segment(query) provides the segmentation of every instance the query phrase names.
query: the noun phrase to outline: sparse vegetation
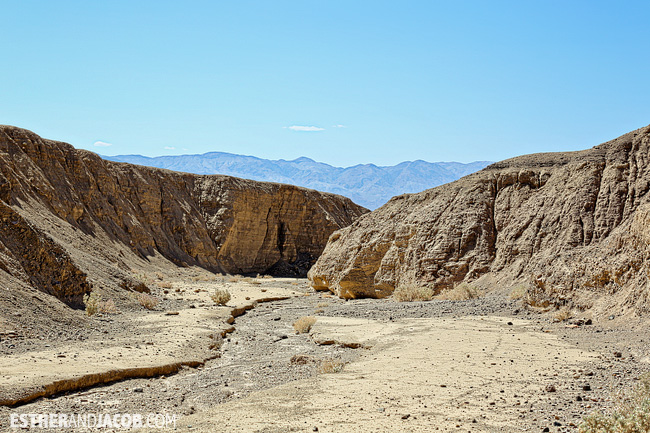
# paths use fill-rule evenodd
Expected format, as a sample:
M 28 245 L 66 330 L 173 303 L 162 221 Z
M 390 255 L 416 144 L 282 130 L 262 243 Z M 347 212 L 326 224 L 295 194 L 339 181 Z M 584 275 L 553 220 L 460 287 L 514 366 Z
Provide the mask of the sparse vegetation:
M 647 373 L 640 377 L 640 381 L 633 390 L 626 393 L 619 394 L 617 404 L 607 413 L 595 412 L 585 417 L 579 429 L 580 433 L 646 433 L 650 431 L 650 373 Z
M 99 310 L 100 313 L 105 314 L 118 314 L 119 312 L 113 300 L 109 299 L 105 301 L 100 301 L 98 306 Z
M 210 296 L 213 301 L 217 305 L 223 306 L 227 304 L 230 300 L 231 299 L 231 295 L 229 291 L 224 289 L 216 289 L 214 293 Z
M 94 292 L 87 293 L 83 296 L 83 300 L 85 307 L 86 315 L 91 316 L 97 314 L 99 310 L 99 306 L 98 305 L 101 300 L 101 296 Z
M 566 306 L 564 306 L 557 311 L 554 316 L 555 319 L 561 322 L 563 322 L 571 318 L 572 316 L 570 308 Z
M 465 283 L 463 283 L 451 289 L 444 291 L 438 295 L 438 299 L 458 301 L 474 299 L 479 297 L 483 294 L 480 290 Z
M 151 310 L 155 309 L 159 302 L 158 298 L 155 297 L 151 295 L 144 293 L 139 293 L 136 297 L 137 302 L 146 309 Z
M 532 307 L 541 308 L 546 308 L 551 304 L 546 294 L 546 283 L 541 276 L 532 277 L 532 284 L 526 292 L 525 298 L 524 300 L 526 304 Z
M 227 275 L 226 277 L 226 281 L 231 283 L 235 283 L 240 281 L 241 277 L 240 275 Z
M 159 288 L 164 289 L 171 289 L 173 286 L 171 282 L 159 282 L 158 285 Z
M 400 302 L 427 301 L 433 299 L 434 295 L 433 289 L 426 287 L 420 286 L 413 284 L 408 284 L 404 285 L 400 285 L 393 293 L 393 298 Z
M 318 369 L 319 373 L 326 374 L 338 373 L 342 371 L 346 363 L 339 359 L 328 359 L 320 362 Z
M 96 292 L 92 292 L 84 295 L 83 300 L 85 307 L 86 315 L 91 316 L 99 313 L 104 314 L 117 314 L 118 310 L 113 300 L 103 300 L 102 296 Z
M 297 334 L 308 333 L 317 320 L 314 316 L 303 316 L 293 323 L 293 326 Z

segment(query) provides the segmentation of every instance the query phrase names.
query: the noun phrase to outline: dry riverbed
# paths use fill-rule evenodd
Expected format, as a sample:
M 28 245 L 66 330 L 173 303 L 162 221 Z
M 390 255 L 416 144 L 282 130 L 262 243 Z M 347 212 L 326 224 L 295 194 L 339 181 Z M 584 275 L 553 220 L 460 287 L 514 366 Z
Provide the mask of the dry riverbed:
M 176 374 L 126 380 L 44 398 L 14 408 L 0 407 L 0 430 L 8 430 L 9 413 L 166 413 L 178 415 L 176 431 L 205 432 L 258 432 L 313 431 L 325 432 L 446 431 L 574 431 L 586 412 L 609 405 L 613 392 L 634 383 L 634 379 L 649 368 L 648 347 L 643 324 L 617 317 L 604 323 L 566 327 L 567 323 L 554 323 L 549 316 L 528 312 L 517 302 L 492 296 L 470 301 L 436 301 L 421 303 L 398 303 L 391 300 L 343 300 L 309 290 L 306 280 L 260 278 L 234 281 L 218 280 L 173 283 L 173 289 L 183 287 L 183 299 L 174 299 L 175 290 L 169 290 L 157 311 L 110 315 L 94 318 L 96 327 L 80 340 L 62 339 L 34 346 L 14 340 L 12 349 L 3 341 L 1 387 L 19 393 L 22 383 L 34 388 L 45 381 L 79 374 L 78 365 L 90 370 L 173 363 L 183 359 L 201 359 L 197 367 L 180 366 Z M 229 318 L 231 310 L 211 304 L 208 294 L 217 287 L 226 287 L 235 295 L 229 305 L 242 307 L 234 320 Z M 302 316 L 317 317 L 309 334 L 295 334 L 292 324 Z M 269 302 L 254 302 L 266 298 L 288 298 Z M 179 315 L 166 315 L 172 308 Z

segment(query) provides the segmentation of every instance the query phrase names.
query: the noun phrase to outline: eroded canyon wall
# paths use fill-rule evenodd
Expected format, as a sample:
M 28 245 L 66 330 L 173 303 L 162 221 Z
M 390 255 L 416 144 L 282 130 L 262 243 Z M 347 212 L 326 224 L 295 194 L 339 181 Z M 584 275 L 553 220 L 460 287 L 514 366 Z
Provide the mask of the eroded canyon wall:
M 351 225 L 332 234 L 324 252 L 309 273 L 312 285 L 319 290 L 329 290 L 345 298 L 388 296 L 398 286 L 408 284 L 427 285 L 439 292 L 464 282 L 495 288 L 524 284 L 537 303 L 551 302 L 585 308 L 598 305 L 603 308 L 631 309 L 638 313 L 649 313 L 648 264 L 650 232 L 650 201 L 648 195 L 650 184 L 650 127 L 645 127 L 585 151 L 528 155 L 493 164 L 485 169 L 452 183 L 417 194 L 398 196 L 381 208 L 360 218 Z
M 251 181 L 224 176 L 202 176 L 107 161 L 92 152 L 75 149 L 69 144 L 43 139 L 30 131 L 10 126 L 0 126 L 0 272 L 56 297 L 72 306 L 81 306 L 81 296 L 90 290 L 88 280 L 96 273 L 117 278 L 129 269 L 130 256 L 143 260 L 158 254 L 179 266 L 195 265 L 214 271 L 229 273 L 269 272 L 279 275 L 304 275 L 322 251 L 330 234 L 352 222 L 367 211 L 344 197 L 287 185 Z

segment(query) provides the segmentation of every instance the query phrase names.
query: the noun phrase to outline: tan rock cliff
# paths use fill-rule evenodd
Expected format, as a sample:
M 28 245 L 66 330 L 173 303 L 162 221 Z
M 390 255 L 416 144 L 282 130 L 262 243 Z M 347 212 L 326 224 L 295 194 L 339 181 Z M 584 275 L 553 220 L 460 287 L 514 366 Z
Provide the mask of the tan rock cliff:
M 91 152 L 75 149 L 67 144 L 43 139 L 32 132 L 9 126 L 0 126 L 0 272 L 9 284 L 28 285 L 55 296 L 71 306 L 80 306 L 82 295 L 90 290 L 90 282 L 107 278 L 128 288 L 135 285 L 128 275 L 130 259 L 146 260 L 158 254 L 180 266 L 196 265 L 210 270 L 231 273 L 269 272 L 279 274 L 304 274 L 321 252 L 330 233 L 347 225 L 367 211 L 344 197 L 286 185 L 258 182 L 222 176 L 201 176 L 106 161 Z
M 567 304 L 577 308 L 599 307 L 601 311 L 617 310 L 650 313 L 650 293 L 648 288 L 650 227 L 650 203 L 648 192 L 650 185 L 650 127 L 645 127 L 585 151 L 528 155 L 496 163 L 479 172 L 452 183 L 416 194 L 395 197 L 383 207 L 358 219 L 350 226 L 334 233 L 321 256 L 309 273 L 312 285 L 319 290 L 329 290 L 345 298 L 388 296 L 398 285 L 415 283 L 431 287 L 439 292 L 464 281 L 494 289 L 524 284 L 538 303 Z

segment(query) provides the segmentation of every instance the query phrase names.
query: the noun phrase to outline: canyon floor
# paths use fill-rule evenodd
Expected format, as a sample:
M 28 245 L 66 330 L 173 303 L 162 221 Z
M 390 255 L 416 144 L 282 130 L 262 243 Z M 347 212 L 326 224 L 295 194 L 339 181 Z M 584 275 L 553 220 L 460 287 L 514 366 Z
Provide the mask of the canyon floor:
M 538 431 L 576 431 L 582 417 L 592 411 L 609 407 L 620 391 L 633 385 L 639 376 L 650 369 L 650 346 L 647 340 L 647 323 L 623 317 L 586 325 L 587 315 L 564 322 L 554 321 L 552 315 L 528 310 L 519 302 L 495 294 L 468 301 L 442 301 L 401 303 L 390 300 L 343 300 L 309 289 L 306 279 L 217 277 L 205 273 L 190 278 L 183 274 L 162 283 L 154 293 L 162 300 L 154 310 L 127 307 L 118 313 L 89 317 L 80 328 L 35 339 L 18 329 L 3 333 L 0 340 L 0 389 L 5 396 L 23 396 L 49 385 L 75 382 L 84 389 L 63 392 L 13 407 L 0 407 L 0 430 L 8 432 L 11 413 L 165 413 L 178 415 L 175 431 L 202 432 L 297 432 L 478 431 L 493 432 Z M 227 288 L 233 295 L 229 308 L 214 306 L 208 295 L 216 288 Z M 309 333 L 295 334 L 292 324 L 303 315 L 317 318 Z M 98 381 L 119 379 L 119 371 L 135 375 L 156 375 L 93 386 L 88 378 Z

